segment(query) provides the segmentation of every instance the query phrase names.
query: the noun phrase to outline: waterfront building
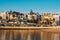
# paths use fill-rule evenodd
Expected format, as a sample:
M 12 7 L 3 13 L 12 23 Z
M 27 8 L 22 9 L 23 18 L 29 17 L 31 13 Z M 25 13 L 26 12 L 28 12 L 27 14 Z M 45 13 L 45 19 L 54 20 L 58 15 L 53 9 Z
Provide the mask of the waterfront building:
M 52 13 L 53 17 L 54 19 L 55 17 L 55 24 L 58 25 L 59 25 L 59 14 L 54 13 L 53 15 Z
M 31 10 L 31 12 L 27 14 L 28 21 L 29 20 L 37 20 L 38 16 L 39 15 Z
M 5 19 L 5 21 L 8 14 L 8 12 L 0 12 L 0 18 Z

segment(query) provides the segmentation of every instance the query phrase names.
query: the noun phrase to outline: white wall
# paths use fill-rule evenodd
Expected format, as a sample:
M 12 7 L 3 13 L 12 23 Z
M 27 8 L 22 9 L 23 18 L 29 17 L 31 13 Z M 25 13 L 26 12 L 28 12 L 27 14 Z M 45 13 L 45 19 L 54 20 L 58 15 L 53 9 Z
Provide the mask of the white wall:
M 0 17 L 1 15 L 2 19 L 6 19 L 6 12 L 0 12 Z

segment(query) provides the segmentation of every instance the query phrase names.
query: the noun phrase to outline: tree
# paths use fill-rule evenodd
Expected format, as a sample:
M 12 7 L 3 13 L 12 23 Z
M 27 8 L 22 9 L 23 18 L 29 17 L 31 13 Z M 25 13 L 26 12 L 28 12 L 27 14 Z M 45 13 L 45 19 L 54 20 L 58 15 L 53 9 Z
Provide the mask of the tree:
M 12 10 L 10 10 L 9 15 L 9 21 L 10 19 L 10 15 L 12 14 Z
M 1 19 L 2 19 L 1 15 L 0 18 Z

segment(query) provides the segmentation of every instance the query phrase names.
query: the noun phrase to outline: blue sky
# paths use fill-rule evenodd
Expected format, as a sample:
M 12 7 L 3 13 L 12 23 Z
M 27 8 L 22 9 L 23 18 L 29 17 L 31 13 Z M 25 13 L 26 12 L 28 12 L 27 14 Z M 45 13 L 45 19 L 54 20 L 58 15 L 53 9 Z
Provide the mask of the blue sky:
M 0 11 L 7 11 L 12 10 L 13 11 L 24 12 L 22 13 L 26 12 L 25 13 L 30 11 L 31 8 L 34 12 L 40 12 L 38 13 L 47 12 L 51 12 L 52 13 L 53 12 L 60 13 L 60 0 L 0 0 Z

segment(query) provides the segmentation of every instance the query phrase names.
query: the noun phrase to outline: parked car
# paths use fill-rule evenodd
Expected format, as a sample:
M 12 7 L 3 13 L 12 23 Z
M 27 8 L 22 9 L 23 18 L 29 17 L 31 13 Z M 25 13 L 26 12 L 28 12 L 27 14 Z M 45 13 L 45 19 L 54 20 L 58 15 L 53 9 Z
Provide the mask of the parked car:
M 0 26 L 6 26 L 7 22 L 7 20 L 0 19 Z
M 28 26 L 36 26 L 36 23 L 27 23 Z

